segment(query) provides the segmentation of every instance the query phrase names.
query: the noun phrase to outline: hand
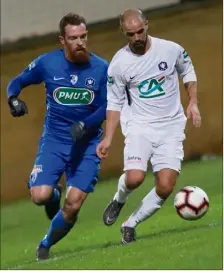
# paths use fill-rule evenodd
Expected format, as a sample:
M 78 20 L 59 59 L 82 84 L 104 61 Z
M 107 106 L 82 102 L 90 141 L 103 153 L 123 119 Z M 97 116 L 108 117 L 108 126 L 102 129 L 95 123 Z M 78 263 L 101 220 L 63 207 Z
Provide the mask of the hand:
M 98 145 L 96 151 L 99 158 L 106 158 L 108 155 L 108 153 L 111 143 L 107 138 L 104 138 Z
M 71 134 L 74 141 L 80 140 L 86 133 L 86 128 L 84 123 L 80 121 L 78 122 L 73 124 L 71 128 Z
M 189 120 L 192 116 L 193 124 L 197 128 L 201 126 L 201 117 L 198 107 L 196 103 L 192 103 L 190 102 L 187 108 L 187 117 Z
M 10 108 L 10 112 L 13 117 L 18 117 L 22 116 L 26 114 L 28 114 L 28 110 L 26 105 L 25 102 L 14 96 L 12 96 L 8 98 L 8 104 Z

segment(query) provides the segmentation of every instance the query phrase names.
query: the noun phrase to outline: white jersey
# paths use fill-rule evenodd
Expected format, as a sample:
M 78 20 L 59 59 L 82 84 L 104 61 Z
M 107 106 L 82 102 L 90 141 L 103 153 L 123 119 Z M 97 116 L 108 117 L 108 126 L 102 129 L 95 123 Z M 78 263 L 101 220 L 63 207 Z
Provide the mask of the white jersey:
M 178 75 L 181 77 L 184 83 L 197 80 L 193 65 L 190 58 L 184 48 L 174 42 L 148 36 L 151 40 L 151 48 L 143 55 L 139 55 L 133 54 L 128 45 L 119 50 L 115 55 L 110 63 L 108 71 L 107 96 L 108 103 L 107 110 L 117 111 L 121 111 L 125 101 L 126 91 L 128 91 L 131 99 L 131 116 L 134 121 L 146 123 L 157 123 L 187 121 L 180 100 L 180 93 Z
M 128 101 L 126 98 L 125 101 L 120 113 L 121 113 L 120 115 L 120 119 L 121 123 L 125 124 L 126 123 L 130 120 L 132 119 L 132 113 L 130 105 L 129 106 Z

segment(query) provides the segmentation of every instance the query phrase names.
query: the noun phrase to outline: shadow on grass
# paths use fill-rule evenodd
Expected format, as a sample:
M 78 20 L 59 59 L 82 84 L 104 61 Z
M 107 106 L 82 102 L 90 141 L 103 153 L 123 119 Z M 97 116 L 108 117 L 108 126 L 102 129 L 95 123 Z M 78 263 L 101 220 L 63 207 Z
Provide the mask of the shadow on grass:
M 9 266 L 5 266 L 4 269 L 28 269 L 33 263 L 36 267 L 37 263 L 39 264 L 46 263 L 46 264 L 52 261 L 62 259 L 73 257 L 73 258 L 80 257 L 80 254 L 84 254 L 101 249 L 103 249 L 115 247 L 126 247 L 120 243 L 122 242 L 120 241 L 116 241 L 114 242 L 110 242 L 104 243 L 88 246 L 83 245 L 83 246 L 76 247 L 75 249 L 69 249 L 63 250 L 59 251 L 61 252 L 51 253 L 51 258 L 48 260 L 37 262 L 36 260 L 26 261 L 24 264 L 15 266 L 11 268 Z M 192 225 L 184 227 L 178 228 L 173 228 L 158 232 L 151 233 L 143 235 L 140 235 L 136 238 L 139 240 L 155 238 L 163 236 L 169 234 L 176 234 L 191 231 L 217 227 L 221 224 L 217 223 L 211 223 L 209 224 L 200 225 L 194 226 Z
M 218 223 L 214 223 L 212 224 L 208 224 L 193 226 L 192 225 L 187 227 L 176 228 L 168 229 L 163 231 L 141 235 L 137 236 L 137 240 L 148 239 L 160 237 L 164 235 L 171 234 L 175 234 L 182 233 L 194 230 L 199 230 L 209 228 L 213 228 L 219 226 L 219 224 Z M 120 239 L 119 241 L 116 241 L 104 243 L 88 246 L 81 246 L 77 247 L 74 249 L 63 250 L 63 251 L 52 254 L 52 256 L 56 258 L 60 257 L 61 258 L 63 253 L 64 255 L 69 254 L 70 254 L 86 252 L 94 251 L 100 249 L 115 247 L 126 247 L 121 243 Z

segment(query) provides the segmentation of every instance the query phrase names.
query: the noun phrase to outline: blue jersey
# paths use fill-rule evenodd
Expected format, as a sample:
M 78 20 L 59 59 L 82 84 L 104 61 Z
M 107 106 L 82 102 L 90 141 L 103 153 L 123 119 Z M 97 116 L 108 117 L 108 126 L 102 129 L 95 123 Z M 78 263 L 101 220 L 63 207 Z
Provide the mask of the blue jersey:
M 48 135 L 56 140 L 71 143 L 72 141 L 70 130 L 72 124 L 78 121 L 83 121 L 90 132 L 101 129 L 101 126 L 106 117 L 106 111 L 107 97 L 106 93 L 107 71 L 108 65 L 107 61 L 90 52 L 90 62 L 87 64 L 78 65 L 71 62 L 66 59 L 64 50 L 60 49 L 40 56 L 33 61 L 24 71 L 10 82 L 7 88 L 7 96 L 18 96 L 23 88 L 33 84 L 45 83 L 46 93 L 46 108 L 47 108 L 44 126 L 43 137 Z

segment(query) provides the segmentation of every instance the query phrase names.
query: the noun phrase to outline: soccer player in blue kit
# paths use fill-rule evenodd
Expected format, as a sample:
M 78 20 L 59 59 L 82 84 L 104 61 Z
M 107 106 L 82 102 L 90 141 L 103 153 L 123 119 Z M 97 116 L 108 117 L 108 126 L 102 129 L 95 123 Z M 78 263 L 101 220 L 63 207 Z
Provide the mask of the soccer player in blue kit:
M 96 153 L 96 147 L 100 141 L 103 132 L 101 126 L 106 117 L 107 96 L 106 91 L 108 62 L 87 50 L 87 35 L 86 22 L 83 17 L 73 13 L 69 13 L 60 20 L 60 41 L 64 48 L 44 54 L 35 59 L 22 73 L 9 82 L 7 89 L 8 102 L 12 116 L 19 117 L 28 113 L 26 103 L 17 97 L 23 88 L 33 84 L 45 83 L 46 93 L 46 114 L 43 131 L 39 144 L 39 149 L 29 181 L 29 185 L 32 201 L 37 205 L 44 205 L 46 213 L 51 222 L 50 227 L 46 235 L 37 247 L 36 256 L 39 261 L 49 257 L 50 248 L 69 233 L 76 221 L 80 209 L 88 194 L 93 191 L 98 178 L 98 173 L 101 160 Z M 65 171 L 67 191 L 63 207 L 60 210 L 61 186 L 57 183 Z

